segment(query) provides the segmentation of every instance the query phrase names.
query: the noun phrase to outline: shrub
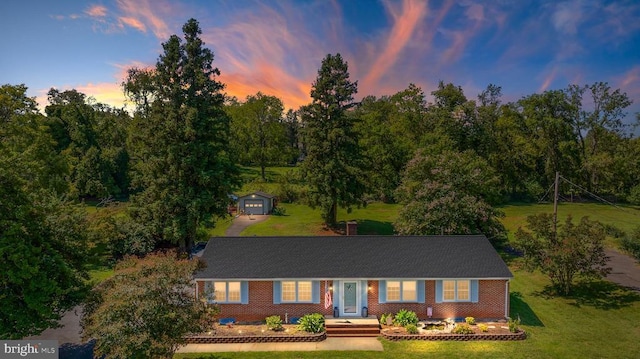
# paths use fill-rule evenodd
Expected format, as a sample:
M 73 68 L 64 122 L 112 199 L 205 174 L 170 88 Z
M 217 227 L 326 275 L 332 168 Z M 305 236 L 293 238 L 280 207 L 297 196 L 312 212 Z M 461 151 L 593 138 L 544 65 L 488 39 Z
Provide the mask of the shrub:
M 465 323 L 461 323 L 463 324 L 458 324 L 452 331 L 452 333 L 457 334 L 473 334 L 474 332 L 472 328 L 467 324 Z
M 612 237 L 617 238 L 623 238 L 626 236 L 626 232 L 623 230 L 613 225 L 609 224 L 603 224 L 606 234 Z
M 401 309 L 395 316 L 394 324 L 395 322 L 395 324 L 400 326 L 405 327 L 410 324 L 414 324 L 415 325 L 417 324 L 419 320 L 417 315 L 415 312 L 406 310 L 407 309 Z
M 622 249 L 626 251 L 636 258 L 636 259 L 640 260 L 640 227 L 637 227 L 631 235 L 627 235 L 622 238 L 621 243 Z
M 392 315 L 389 313 L 383 313 L 381 316 L 379 321 L 381 325 L 387 325 L 387 320 L 388 318 L 392 318 Z
M 488 326 L 485 324 L 478 324 L 478 327 L 481 332 L 488 332 Z
M 468 325 L 475 325 L 475 318 L 473 317 L 467 317 L 466 316 L 465 321 Z
M 414 324 L 409 324 L 405 326 L 406 330 L 408 334 L 416 334 L 418 333 L 418 329 L 416 325 Z
M 319 333 L 324 331 L 324 316 L 318 313 L 309 314 L 305 315 L 299 319 L 299 326 L 298 324 L 299 329 L 307 332 L 314 333 Z
M 519 317 L 516 319 L 509 318 L 508 323 L 508 327 L 510 332 L 515 333 L 519 331 L 520 319 Z
M 281 331 L 283 328 L 281 317 L 277 315 L 272 315 L 274 316 L 270 316 L 265 319 L 266 323 L 267 326 L 269 330 L 277 331 Z
M 285 216 L 286 214 L 286 209 L 282 207 L 276 207 L 272 209 L 272 215 L 279 216 Z

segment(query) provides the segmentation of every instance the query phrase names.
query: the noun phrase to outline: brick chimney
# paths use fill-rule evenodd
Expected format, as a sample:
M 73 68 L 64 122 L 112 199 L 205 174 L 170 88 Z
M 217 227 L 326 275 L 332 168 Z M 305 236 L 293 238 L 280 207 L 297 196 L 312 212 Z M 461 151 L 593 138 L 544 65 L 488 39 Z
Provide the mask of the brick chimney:
M 353 235 L 357 235 L 357 222 L 355 221 L 350 221 L 346 223 L 346 235 L 350 235 L 349 236 Z

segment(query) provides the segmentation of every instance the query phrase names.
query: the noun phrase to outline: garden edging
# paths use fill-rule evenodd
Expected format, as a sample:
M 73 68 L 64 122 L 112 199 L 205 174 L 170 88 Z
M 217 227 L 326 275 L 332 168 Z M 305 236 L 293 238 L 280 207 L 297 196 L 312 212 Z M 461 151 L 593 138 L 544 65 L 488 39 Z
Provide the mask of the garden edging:
M 250 343 L 279 343 L 302 342 L 318 342 L 326 340 L 326 332 L 301 336 L 293 336 L 289 335 L 275 336 L 272 335 L 268 336 L 255 335 L 247 336 L 211 336 L 207 335 L 203 336 L 189 336 L 185 338 L 186 344 L 227 344 Z
M 390 334 L 383 332 L 381 334 L 383 338 L 393 341 L 406 340 L 421 340 L 444 341 L 472 341 L 479 340 L 502 341 L 509 341 L 522 340 L 526 339 L 526 334 L 523 330 L 516 333 L 502 334 L 446 334 L 424 335 L 400 334 Z

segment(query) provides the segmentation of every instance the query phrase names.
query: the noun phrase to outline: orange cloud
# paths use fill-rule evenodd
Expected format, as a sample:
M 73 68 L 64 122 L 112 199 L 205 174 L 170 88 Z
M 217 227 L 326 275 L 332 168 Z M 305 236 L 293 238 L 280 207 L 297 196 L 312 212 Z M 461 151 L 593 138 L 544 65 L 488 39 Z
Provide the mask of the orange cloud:
M 107 13 L 107 9 L 105 6 L 99 5 L 91 5 L 86 11 L 85 9 L 85 13 L 91 17 L 105 17 Z
M 65 85 L 60 87 L 53 86 L 59 90 L 64 91 L 74 89 L 90 97 L 94 98 L 97 102 L 106 104 L 117 108 L 121 108 L 127 105 L 128 102 L 123 94 L 122 87 L 116 83 L 89 83 L 87 84 L 81 84 L 73 86 L 69 85 Z M 44 109 L 48 104 L 47 93 L 50 89 L 42 89 L 36 92 L 38 93 L 36 99 L 39 105 L 40 110 L 44 113 Z
M 146 28 L 149 28 L 157 38 L 164 40 L 168 38 L 171 34 L 169 27 L 164 20 L 166 18 L 173 18 L 175 15 L 175 7 L 165 0 L 117 0 L 118 9 L 124 14 L 118 18 L 124 24 L 132 27 L 140 31 L 146 32 Z
M 427 11 L 426 2 L 409 0 L 403 0 L 402 10 L 393 8 L 388 2 L 386 5 L 394 22 L 393 27 L 387 39 L 383 53 L 376 60 L 363 80 L 363 86 L 366 88 L 373 88 L 390 67 L 394 65 L 399 55 L 411 38 L 420 21 L 423 19 Z

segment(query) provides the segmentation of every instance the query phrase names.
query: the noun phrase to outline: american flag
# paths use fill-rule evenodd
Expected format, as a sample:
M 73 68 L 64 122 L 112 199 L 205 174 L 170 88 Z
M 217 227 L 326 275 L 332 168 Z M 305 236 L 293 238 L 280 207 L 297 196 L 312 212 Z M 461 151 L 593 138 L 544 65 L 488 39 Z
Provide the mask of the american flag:
M 324 298 L 325 304 L 325 309 L 326 309 L 332 306 L 332 297 L 328 286 L 325 284 L 326 291 L 325 294 L 325 300 Z

